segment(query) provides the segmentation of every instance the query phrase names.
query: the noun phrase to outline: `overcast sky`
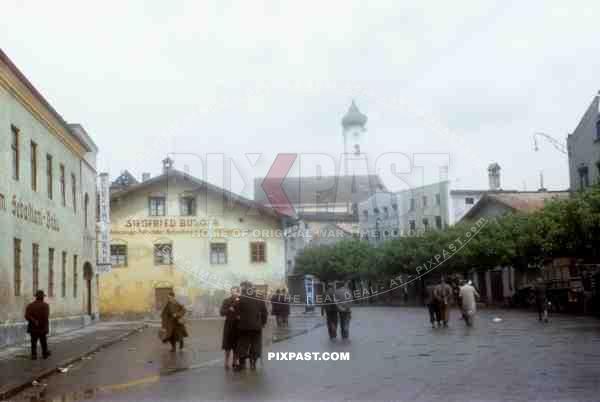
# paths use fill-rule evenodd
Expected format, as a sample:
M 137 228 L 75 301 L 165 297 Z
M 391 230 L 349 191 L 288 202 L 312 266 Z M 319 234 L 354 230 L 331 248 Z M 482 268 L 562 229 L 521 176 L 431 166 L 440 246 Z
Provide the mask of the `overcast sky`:
M 324 153 L 338 159 L 343 150 L 340 120 L 353 98 L 369 119 L 366 149 L 371 162 L 384 152 L 401 152 L 411 157 L 416 153 L 449 153 L 450 177 L 459 188 L 487 188 L 487 164 L 497 162 L 502 166 L 502 188 L 537 190 L 542 169 L 547 189 L 568 188 L 568 158 L 544 142 L 535 154 L 531 135 L 540 130 L 562 141 L 574 128 L 600 86 L 598 39 L 599 2 L 566 3 L 562 1 L 402 1 L 355 2 L 351 1 L 162 1 L 44 2 L 3 0 L 0 18 L 0 46 L 67 121 L 81 123 L 100 147 L 99 169 L 117 175 L 122 169 L 159 174 L 161 161 L 168 152 L 195 153 L 205 160 L 207 153 L 223 154 L 226 160 L 232 159 L 240 173 L 233 190 L 241 191 L 238 182 L 243 179 L 249 185 L 243 192 L 250 193 L 252 177 L 265 175 L 277 153 Z M 419 113 L 459 137 L 463 145 L 455 146 L 446 137 L 415 116 Z M 324 90 L 266 91 L 262 87 L 295 86 L 300 82 L 317 84 Z M 177 167 L 188 164 L 194 175 L 199 168 L 184 155 L 175 158 Z M 260 161 L 253 168 L 244 154 L 261 153 Z M 219 173 L 208 172 L 209 179 L 218 181 Z M 221 104 L 208 114 L 209 106 Z M 473 154 L 478 162 L 464 155 Z M 297 163 L 291 174 L 298 174 Z

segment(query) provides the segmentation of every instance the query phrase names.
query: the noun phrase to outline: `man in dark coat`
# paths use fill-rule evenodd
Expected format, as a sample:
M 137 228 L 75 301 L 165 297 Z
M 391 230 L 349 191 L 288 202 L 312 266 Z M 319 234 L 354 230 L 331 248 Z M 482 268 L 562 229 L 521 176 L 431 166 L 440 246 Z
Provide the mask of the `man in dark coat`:
M 538 317 L 540 321 L 548 322 L 547 302 L 546 287 L 542 279 L 543 278 L 537 278 L 536 283 L 534 289 L 536 308 L 538 312 Z
M 351 309 L 352 293 L 349 288 L 348 283 L 345 283 L 343 286 L 335 290 L 336 307 L 338 311 L 340 327 L 342 339 L 348 339 L 349 335 L 349 329 L 351 317 Z
M 426 286 L 425 291 L 425 303 L 428 308 L 432 328 L 435 328 L 436 321 L 441 328 L 441 320 L 440 315 L 439 306 L 434 296 L 435 286 L 432 282 Z
M 285 289 L 282 289 L 280 297 L 281 301 L 280 314 L 283 328 L 287 328 L 288 326 L 288 320 L 290 313 L 290 304 L 291 300 L 287 294 Z
M 47 335 L 49 331 L 49 316 L 50 312 L 49 305 L 44 302 L 45 293 L 41 290 L 36 291 L 36 300 L 27 306 L 25 314 L 25 318 L 28 323 L 28 332 L 31 338 L 31 360 L 37 360 L 37 344 L 39 339 L 41 346 L 43 358 L 46 359 L 51 355 L 47 345 Z
M 333 285 L 329 284 L 327 288 L 326 292 L 323 298 L 323 304 L 321 307 L 321 316 L 326 315 L 326 319 L 328 332 L 330 339 L 334 339 L 337 338 L 338 315 L 338 311 L 337 307 L 335 303 L 335 294 Z
M 240 319 L 238 323 L 238 332 L 239 336 L 238 343 L 238 354 L 240 362 L 236 369 L 239 370 L 245 368 L 245 359 L 250 358 L 250 365 L 251 369 L 255 369 L 257 359 L 260 358 L 262 346 L 262 330 L 267 323 L 268 313 L 265 301 L 261 299 L 250 282 L 242 282 L 241 286 L 241 295 L 239 305 L 239 311 Z
M 281 293 L 280 289 L 276 289 L 276 294 L 271 297 L 271 304 L 272 314 L 276 319 L 276 323 L 278 328 L 282 326 L 281 316 L 282 306 Z

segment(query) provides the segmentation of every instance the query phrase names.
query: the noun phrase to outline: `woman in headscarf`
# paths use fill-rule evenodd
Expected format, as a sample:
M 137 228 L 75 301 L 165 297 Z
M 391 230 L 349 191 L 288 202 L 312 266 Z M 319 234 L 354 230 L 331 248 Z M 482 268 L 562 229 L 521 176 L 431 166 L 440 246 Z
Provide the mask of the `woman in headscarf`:
M 161 313 L 162 325 L 164 332 L 163 343 L 170 343 L 172 352 L 176 351 L 176 345 L 178 342 L 181 350 L 184 346 L 184 338 L 189 336 L 184 321 L 184 315 L 186 314 L 186 310 L 183 305 L 178 302 L 175 298 L 175 294 L 171 291 L 168 296 L 168 300 Z
M 236 354 L 238 339 L 238 328 L 237 328 L 240 317 L 239 308 L 239 288 L 232 288 L 230 297 L 226 298 L 223 302 L 220 311 L 221 316 L 226 318 L 224 323 L 222 343 L 222 348 L 225 352 L 225 368 L 228 369 L 239 364 L 237 353 Z M 230 362 L 230 356 L 233 355 L 231 365 Z

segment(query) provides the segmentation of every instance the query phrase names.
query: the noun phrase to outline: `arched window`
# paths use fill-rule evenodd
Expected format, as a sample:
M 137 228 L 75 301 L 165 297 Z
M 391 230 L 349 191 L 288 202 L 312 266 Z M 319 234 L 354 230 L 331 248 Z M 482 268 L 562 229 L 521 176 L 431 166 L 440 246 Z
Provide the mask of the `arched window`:
M 86 193 L 84 197 L 84 223 L 86 230 L 88 227 L 88 221 L 89 203 L 89 197 L 87 193 Z

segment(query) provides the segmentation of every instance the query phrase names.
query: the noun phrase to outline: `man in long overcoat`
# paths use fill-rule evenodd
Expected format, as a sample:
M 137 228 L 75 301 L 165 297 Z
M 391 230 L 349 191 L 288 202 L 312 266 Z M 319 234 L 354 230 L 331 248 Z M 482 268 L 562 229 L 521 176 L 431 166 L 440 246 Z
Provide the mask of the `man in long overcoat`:
M 37 344 L 39 340 L 41 346 L 43 359 L 47 359 L 50 355 L 47 344 L 47 335 L 49 331 L 49 321 L 50 309 L 48 304 L 44 302 L 45 293 L 41 290 L 36 291 L 36 300 L 31 303 L 26 307 L 25 318 L 28 323 L 27 331 L 30 335 L 31 341 L 31 360 L 37 360 Z
M 176 351 L 176 344 L 179 343 L 180 350 L 184 348 L 184 338 L 188 336 L 188 332 L 184 321 L 184 317 L 186 313 L 185 307 L 176 300 L 174 292 L 171 291 L 168 296 L 168 300 L 161 313 L 162 327 L 164 331 L 163 343 L 169 342 L 171 345 L 171 351 Z
M 257 293 L 250 282 L 242 282 L 241 286 L 241 295 L 239 305 L 239 311 L 240 319 L 238 323 L 238 332 L 239 336 L 238 345 L 238 350 L 239 364 L 236 370 L 242 370 L 245 366 L 246 359 L 250 358 L 250 365 L 251 369 L 255 369 L 257 360 L 261 357 L 262 345 L 262 330 L 267 323 L 268 317 L 268 313 L 265 301 Z

